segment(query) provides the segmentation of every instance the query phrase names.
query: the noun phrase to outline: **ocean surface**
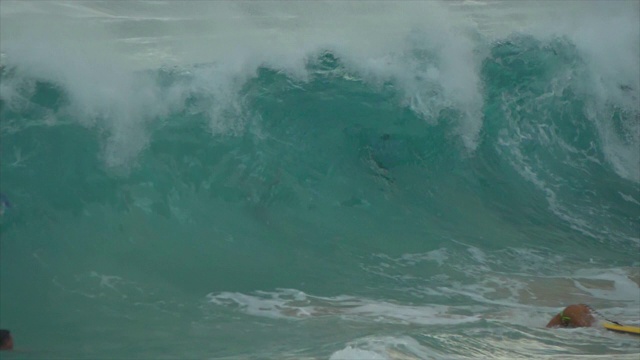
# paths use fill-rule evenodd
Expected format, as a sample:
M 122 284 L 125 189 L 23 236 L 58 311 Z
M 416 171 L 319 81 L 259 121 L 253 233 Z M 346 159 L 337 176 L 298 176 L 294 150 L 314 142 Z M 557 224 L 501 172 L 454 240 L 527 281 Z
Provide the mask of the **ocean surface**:
M 640 3 L 636 1 L 425 1 L 397 2 L 17 1 L 0 1 L 0 159 L 2 206 L 0 249 L 0 328 L 12 330 L 17 350 L 0 354 L 5 359 L 639 359 L 640 338 L 595 328 L 546 330 L 545 323 L 567 304 L 588 303 L 604 317 L 640 327 Z

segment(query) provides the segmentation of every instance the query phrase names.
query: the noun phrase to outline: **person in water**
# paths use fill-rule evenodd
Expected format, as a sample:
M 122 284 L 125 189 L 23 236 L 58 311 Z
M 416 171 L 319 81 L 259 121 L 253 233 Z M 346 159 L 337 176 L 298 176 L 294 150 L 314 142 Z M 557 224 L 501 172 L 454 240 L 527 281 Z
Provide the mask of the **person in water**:
M 0 216 L 4 215 L 5 211 L 11 208 L 12 207 L 11 204 L 8 199 L 4 194 L 0 193 Z
M 563 310 L 552 318 L 546 326 L 547 328 L 556 327 L 574 328 L 579 327 L 588 327 L 593 326 L 596 322 L 596 320 L 592 313 L 592 309 L 588 305 L 582 304 L 576 304 L 568 306 Z
M 13 348 L 13 339 L 9 330 L 0 330 L 0 350 L 12 350 Z

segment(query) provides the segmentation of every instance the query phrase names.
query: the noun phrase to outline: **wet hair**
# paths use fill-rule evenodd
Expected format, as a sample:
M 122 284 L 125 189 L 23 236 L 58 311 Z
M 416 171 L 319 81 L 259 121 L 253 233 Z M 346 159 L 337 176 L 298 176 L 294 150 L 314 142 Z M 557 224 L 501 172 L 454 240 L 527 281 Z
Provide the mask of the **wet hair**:
M 11 339 L 11 335 L 10 331 L 6 330 L 0 330 L 0 346 L 4 345 L 7 342 Z

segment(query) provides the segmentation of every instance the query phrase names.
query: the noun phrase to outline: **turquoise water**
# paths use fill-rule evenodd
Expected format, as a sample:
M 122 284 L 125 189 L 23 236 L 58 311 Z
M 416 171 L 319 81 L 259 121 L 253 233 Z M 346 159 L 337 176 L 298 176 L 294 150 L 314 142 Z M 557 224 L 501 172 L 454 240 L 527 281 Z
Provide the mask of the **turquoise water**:
M 638 2 L 594 3 L 577 11 L 570 2 L 556 9 L 500 3 L 236 3 L 32 3 L 3 1 L 0 88 L 0 186 L 6 198 L 0 232 L 0 327 L 13 331 L 17 350 L 1 358 L 63 358 L 398 359 L 602 357 L 637 358 L 639 339 L 599 329 L 549 330 L 543 327 L 558 310 L 571 303 L 589 303 L 605 316 L 629 324 L 640 324 L 640 48 Z M 553 16 L 574 16 L 556 28 Z

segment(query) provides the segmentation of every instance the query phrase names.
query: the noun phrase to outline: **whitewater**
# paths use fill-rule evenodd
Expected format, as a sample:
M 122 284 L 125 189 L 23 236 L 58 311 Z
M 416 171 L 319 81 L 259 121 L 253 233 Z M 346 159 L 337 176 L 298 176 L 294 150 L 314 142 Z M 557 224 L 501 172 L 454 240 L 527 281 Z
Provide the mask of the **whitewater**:
M 17 350 L 0 354 L 3 359 L 534 359 L 566 358 L 637 359 L 640 353 L 638 337 L 610 332 L 602 328 L 546 329 L 547 322 L 568 304 L 587 303 L 607 318 L 640 327 L 640 3 L 636 1 L 235 1 L 0 1 L 0 328 L 11 330 Z

